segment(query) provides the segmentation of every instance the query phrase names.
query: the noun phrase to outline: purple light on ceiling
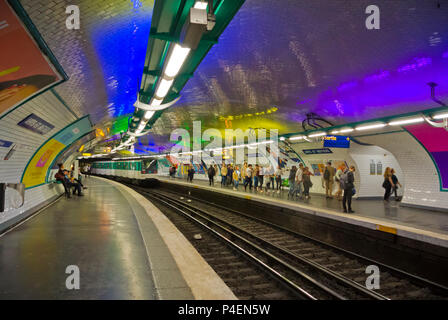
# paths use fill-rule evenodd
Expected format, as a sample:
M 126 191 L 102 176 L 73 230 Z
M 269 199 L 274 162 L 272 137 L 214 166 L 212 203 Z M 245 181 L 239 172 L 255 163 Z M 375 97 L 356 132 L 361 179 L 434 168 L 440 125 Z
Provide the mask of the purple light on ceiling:
M 448 51 L 447 51 L 443 53 L 442 57 L 444 58 L 448 58 Z
M 371 75 L 364 78 L 364 82 L 366 83 L 370 83 L 380 81 L 390 77 L 390 71 L 386 70 L 384 71 L 382 71 L 376 74 Z
M 423 57 L 425 58 L 414 58 L 415 62 L 410 64 L 407 64 L 398 68 L 397 71 L 397 72 L 402 73 L 412 71 L 414 71 L 418 69 L 432 64 L 432 59 L 427 57 Z
M 348 90 L 353 88 L 357 86 L 358 84 L 358 82 L 356 81 L 349 81 L 351 82 L 342 83 L 337 89 L 339 92 Z

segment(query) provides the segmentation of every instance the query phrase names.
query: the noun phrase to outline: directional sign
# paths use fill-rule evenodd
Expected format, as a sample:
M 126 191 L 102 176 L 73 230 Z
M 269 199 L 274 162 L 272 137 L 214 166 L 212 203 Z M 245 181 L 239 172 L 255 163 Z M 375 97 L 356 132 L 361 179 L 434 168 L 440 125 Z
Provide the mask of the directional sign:
M 333 148 L 349 148 L 350 146 L 350 137 L 346 136 L 332 135 L 330 136 L 325 136 L 323 139 L 324 143 L 323 145 L 324 147 Z

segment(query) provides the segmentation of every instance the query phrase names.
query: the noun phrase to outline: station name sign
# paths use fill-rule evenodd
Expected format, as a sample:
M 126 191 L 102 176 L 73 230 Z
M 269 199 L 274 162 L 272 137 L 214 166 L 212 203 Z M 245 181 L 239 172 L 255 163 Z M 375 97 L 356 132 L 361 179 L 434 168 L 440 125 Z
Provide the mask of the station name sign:
M 319 154 L 328 154 L 333 152 L 328 148 L 320 148 L 318 149 L 304 149 L 302 150 L 304 154 L 308 155 Z
M 332 135 L 328 135 L 330 136 L 325 136 L 323 139 L 323 146 L 329 148 L 350 148 L 350 137 L 346 136 Z

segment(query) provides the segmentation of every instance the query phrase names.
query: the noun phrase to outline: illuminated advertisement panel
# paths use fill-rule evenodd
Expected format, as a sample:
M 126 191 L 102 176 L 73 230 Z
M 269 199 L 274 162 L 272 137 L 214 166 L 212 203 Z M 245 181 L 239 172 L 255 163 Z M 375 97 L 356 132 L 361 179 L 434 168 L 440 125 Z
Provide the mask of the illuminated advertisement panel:
M 436 128 L 425 123 L 423 124 L 411 125 L 406 127 L 406 130 L 412 134 L 428 152 L 437 168 L 440 180 L 441 190 L 448 191 L 448 132 L 442 128 Z
M 14 10 L 9 4 L 7 0 L 0 0 L 0 92 L 0 114 L 18 105 L 33 96 L 49 88 L 60 81 L 64 80 L 62 76 L 41 50 L 36 42 L 31 35 L 22 21 L 17 15 Z
M 45 183 L 48 170 L 49 170 L 51 165 L 63 150 L 92 130 L 92 126 L 88 117 L 83 117 L 60 131 L 41 146 L 32 158 L 25 169 L 21 182 L 24 183 L 26 188 L 31 188 Z

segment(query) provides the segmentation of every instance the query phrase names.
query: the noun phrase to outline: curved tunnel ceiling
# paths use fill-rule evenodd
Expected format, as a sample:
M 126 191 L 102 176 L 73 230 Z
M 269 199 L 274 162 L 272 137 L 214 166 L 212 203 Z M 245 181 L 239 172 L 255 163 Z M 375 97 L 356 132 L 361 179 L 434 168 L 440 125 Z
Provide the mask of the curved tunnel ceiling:
M 171 130 L 180 127 L 191 127 L 192 120 L 202 120 L 203 127 L 277 128 L 283 133 L 301 131 L 300 125 L 307 113 L 313 112 L 336 124 L 351 122 L 433 108 L 437 106 L 430 100 L 428 82 L 438 82 L 436 92 L 439 99 L 448 102 L 448 1 L 438 0 L 374 1 L 381 11 L 381 30 L 367 30 L 365 26 L 365 9 L 373 1 L 357 0 L 302 0 L 247 0 L 182 91 L 180 101 L 156 122 L 150 135 L 141 139 L 140 143 L 155 146 L 168 141 Z M 153 1 L 81 1 L 81 31 L 60 30 L 66 18 L 64 1 L 41 1 L 22 0 L 25 8 L 71 79 L 55 89 L 79 115 L 90 113 L 94 122 L 103 123 L 132 112 L 143 66 L 151 19 Z

